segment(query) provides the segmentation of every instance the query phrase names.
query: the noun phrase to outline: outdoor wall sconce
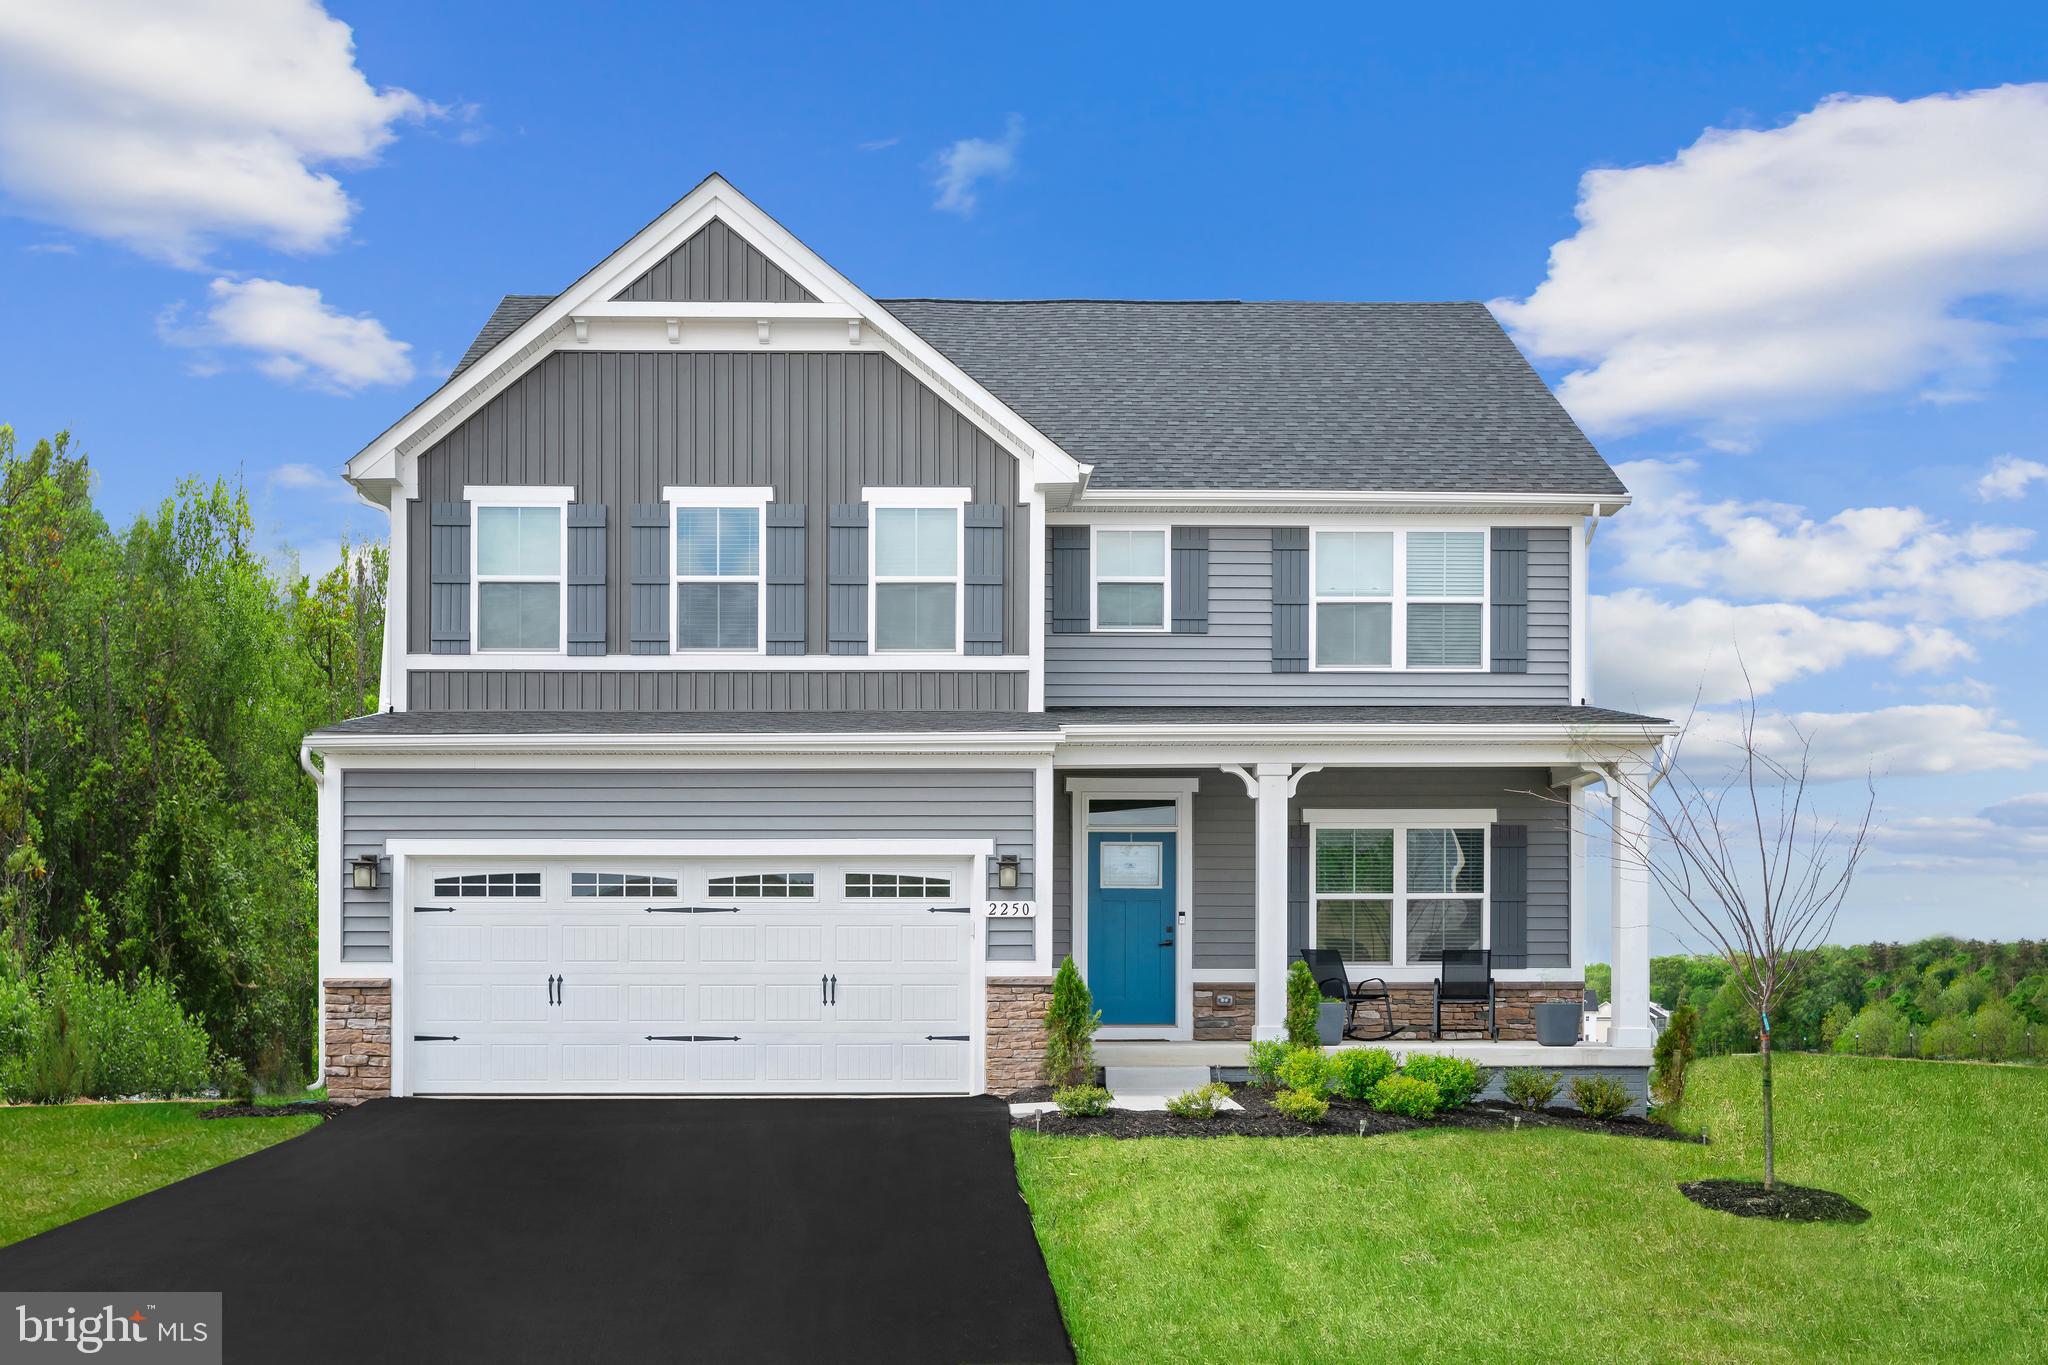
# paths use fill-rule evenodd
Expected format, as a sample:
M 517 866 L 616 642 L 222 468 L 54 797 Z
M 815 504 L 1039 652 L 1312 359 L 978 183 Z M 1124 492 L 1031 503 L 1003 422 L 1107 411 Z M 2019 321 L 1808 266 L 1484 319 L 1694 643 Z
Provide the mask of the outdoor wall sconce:
M 997 883 L 1000 889 L 1008 891 L 1018 889 L 1020 877 L 1020 864 L 1018 856 L 1013 854 L 999 856 L 997 872 Z
M 375 854 L 363 854 L 352 860 L 351 867 L 353 888 L 360 891 L 371 891 L 377 889 L 378 885 L 379 860 Z

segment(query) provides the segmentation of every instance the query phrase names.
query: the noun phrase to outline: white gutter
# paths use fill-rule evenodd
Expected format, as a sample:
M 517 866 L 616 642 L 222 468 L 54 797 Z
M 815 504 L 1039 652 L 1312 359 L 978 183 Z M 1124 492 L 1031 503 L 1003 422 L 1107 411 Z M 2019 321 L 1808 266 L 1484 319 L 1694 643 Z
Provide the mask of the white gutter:
M 324 772 L 311 763 L 311 745 L 309 740 L 301 744 L 299 751 L 299 765 L 313 780 L 317 788 L 324 788 L 326 779 Z
M 1297 490 L 1267 488 L 1254 490 L 1213 489 L 1115 490 L 1089 490 L 1074 501 L 1073 510 L 1135 506 L 1208 506 L 1235 504 L 1263 508 L 1280 504 L 1424 506 L 1489 506 L 1503 504 L 1560 511 L 1589 508 L 1594 516 L 1608 515 L 1631 502 L 1631 495 L 1568 493 L 1469 492 Z
M 1073 724 L 1062 727 L 1062 743 L 1122 743 L 1140 739 L 1203 740 L 1242 740 L 1247 742 L 1412 741 L 1424 739 L 1460 739 L 1503 743 L 1555 741 L 1562 738 L 1615 743 L 1645 743 L 1678 732 L 1678 726 L 1662 721 L 1652 724 L 1611 724 L 1589 725 L 1553 724 L 1473 725 L 1450 724 L 1257 725 L 1201 723 L 1181 725 Z
M 556 752 L 711 753 L 815 752 L 825 750 L 875 754 L 953 752 L 990 753 L 1048 753 L 1060 740 L 1058 731 L 1022 732 L 922 732 L 899 734 L 805 732 L 681 734 L 665 733 L 592 734 L 563 732 L 510 734 L 341 734 L 325 737 L 315 745 L 318 752 Z

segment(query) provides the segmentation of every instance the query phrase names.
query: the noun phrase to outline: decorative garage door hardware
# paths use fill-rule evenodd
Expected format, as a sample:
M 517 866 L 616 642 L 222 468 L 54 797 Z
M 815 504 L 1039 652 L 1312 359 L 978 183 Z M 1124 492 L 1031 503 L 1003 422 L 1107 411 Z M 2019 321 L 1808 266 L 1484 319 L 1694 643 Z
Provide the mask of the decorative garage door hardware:
M 971 907 L 963 906 L 954 907 L 949 905 L 948 907 L 929 907 L 927 912 L 932 913 L 965 914 L 972 914 Z
M 644 1041 L 687 1042 L 739 1041 L 739 1036 L 733 1035 L 646 1035 Z
M 416 906 L 412 908 L 415 913 L 455 913 L 457 908 L 452 906 Z
M 926 1041 L 952 1041 L 965 1042 L 970 1041 L 970 1035 L 925 1035 Z
M 412 1036 L 414 1041 L 418 1042 L 425 1041 L 459 1041 L 459 1036 L 453 1035 L 416 1035 Z
M 710 914 L 739 913 L 741 907 L 736 906 L 724 907 L 691 906 L 687 907 L 650 907 L 645 908 L 645 913 L 678 914 Z
M 548 980 L 549 1003 L 551 1006 L 559 1004 L 559 989 L 562 978 L 551 974 Z
M 821 1004 L 828 1005 L 836 1005 L 836 974 L 831 975 L 821 975 Z

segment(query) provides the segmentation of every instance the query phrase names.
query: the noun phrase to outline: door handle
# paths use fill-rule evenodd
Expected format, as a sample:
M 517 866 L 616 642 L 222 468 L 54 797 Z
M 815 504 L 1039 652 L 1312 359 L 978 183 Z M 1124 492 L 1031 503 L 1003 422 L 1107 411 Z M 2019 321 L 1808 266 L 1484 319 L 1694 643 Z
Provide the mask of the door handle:
M 830 977 L 830 1003 L 836 1007 L 837 984 L 836 973 Z
M 548 998 L 548 1004 L 552 1007 L 555 1003 L 555 987 L 557 978 L 552 973 L 548 978 L 547 990 Z
M 828 977 L 822 973 L 820 978 L 821 998 L 821 1006 L 829 1005 L 828 982 Z

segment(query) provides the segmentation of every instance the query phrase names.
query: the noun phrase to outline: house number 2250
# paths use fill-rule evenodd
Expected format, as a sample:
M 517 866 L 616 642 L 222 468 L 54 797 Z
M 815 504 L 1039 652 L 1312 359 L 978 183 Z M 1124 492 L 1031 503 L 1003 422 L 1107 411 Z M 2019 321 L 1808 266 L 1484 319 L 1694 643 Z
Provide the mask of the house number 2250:
M 1031 901 L 1011 900 L 990 900 L 985 904 L 985 916 L 991 918 L 1026 918 L 1035 916 L 1035 903 Z

